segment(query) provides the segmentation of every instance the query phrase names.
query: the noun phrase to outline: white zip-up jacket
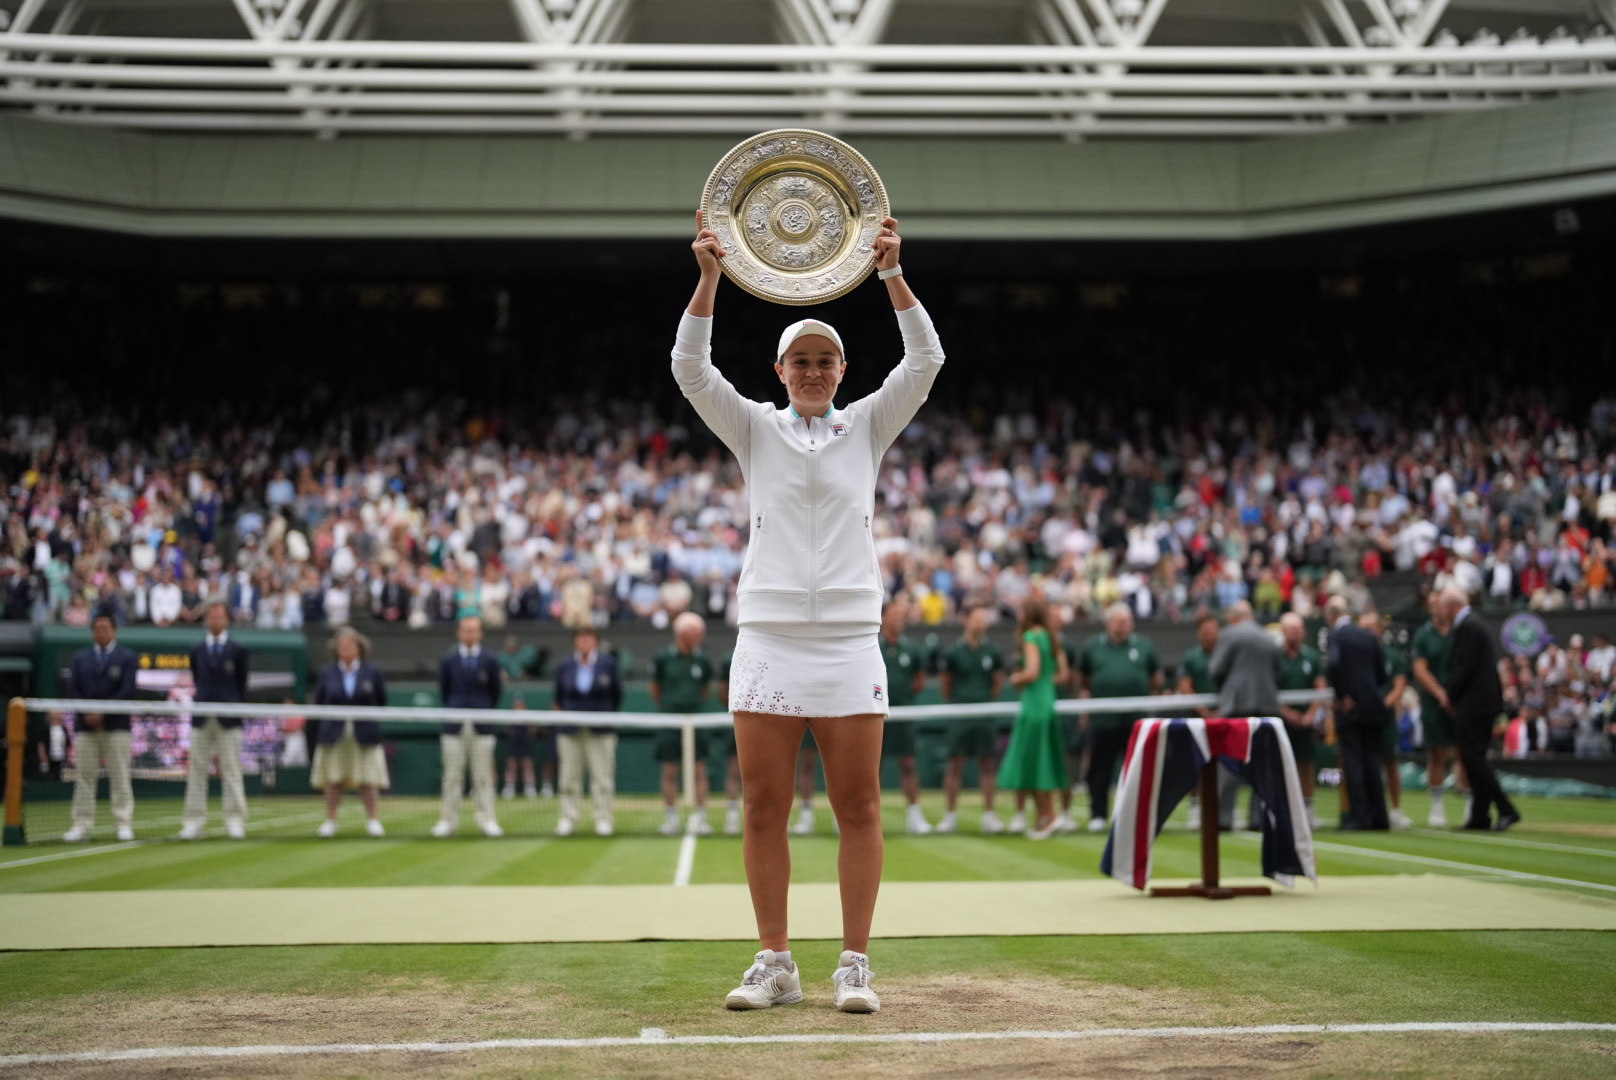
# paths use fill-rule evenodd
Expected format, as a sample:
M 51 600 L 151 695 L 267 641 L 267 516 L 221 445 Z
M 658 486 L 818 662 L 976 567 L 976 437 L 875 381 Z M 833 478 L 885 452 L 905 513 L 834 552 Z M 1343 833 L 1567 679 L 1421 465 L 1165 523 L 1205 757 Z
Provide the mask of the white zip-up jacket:
M 711 317 L 683 316 L 672 353 L 672 371 L 682 391 L 708 426 L 736 454 L 747 486 L 751 513 L 751 534 L 738 585 L 739 624 L 799 636 L 830 636 L 874 631 L 879 625 L 884 592 L 871 528 L 878 468 L 883 455 L 925 401 L 945 357 L 926 310 L 918 305 L 896 313 L 904 344 L 904 356 L 877 390 L 844 409 L 832 408 L 825 417 L 802 418 L 797 412 L 744 398 L 711 362 Z

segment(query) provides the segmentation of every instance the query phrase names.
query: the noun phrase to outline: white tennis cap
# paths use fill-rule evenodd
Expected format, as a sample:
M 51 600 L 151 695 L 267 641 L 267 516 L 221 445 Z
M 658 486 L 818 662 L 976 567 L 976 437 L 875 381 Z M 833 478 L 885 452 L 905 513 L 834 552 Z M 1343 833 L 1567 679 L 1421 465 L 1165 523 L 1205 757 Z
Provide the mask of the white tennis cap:
M 776 355 L 778 360 L 784 356 L 796 340 L 804 336 L 813 335 L 821 335 L 831 340 L 845 360 L 845 349 L 841 338 L 837 331 L 827 323 L 812 319 L 804 319 L 787 327 L 780 337 Z

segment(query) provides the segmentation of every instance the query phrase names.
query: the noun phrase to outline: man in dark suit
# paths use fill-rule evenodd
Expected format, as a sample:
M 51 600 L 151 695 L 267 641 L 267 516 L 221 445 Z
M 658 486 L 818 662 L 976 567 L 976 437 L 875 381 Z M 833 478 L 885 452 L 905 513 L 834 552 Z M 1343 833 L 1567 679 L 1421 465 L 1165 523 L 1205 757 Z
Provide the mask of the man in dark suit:
M 1463 591 L 1449 587 L 1439 599 L 1451 628 L 1445 686 L 1448 712 L 1454 717 L 1459 755 L 1471 788 L 1472 806 L 1464 828 L 1506 830 L 1522 820 L 1514 805 L 1506 796 L 1487 758 L 1495 727 L 1503 711 L 1502 692 L 1490 629 L 1474 614 Z M 1493 823 L 1490 810 L 1497 805 L 1498 819 Z
M 460 809 L 468 768 L 470 772 L 476 824 L 485 836 L 498 837 L 504 835 L 495 814 L 495 725 L 457 721 L 445 723 L 439 740 L 443 768 L 440 818 L 431 831 L 434 838 L 454 835 L 459 829 Z M 440 695 L 446 707 L 468 709 L 497 709 L 503 691 L 503 671 L 495 654 L 482 647 L 483 628 L 480 618 L 470 616 L 460 619 L 457 629 L 458 646 L 440 662 Z
M 76 777 L 72 804 L 72 824 L 62 839 L 68 843 L 89 839 L 94 826 L 98 777 L 103 764 L 109 780 L 109 796 L 119 842 L 134 840 L 132 825 L 134 805 L 130 776 L 131 754 L 130 715 L 87 712 L 80 714 L 75 725 Z M 70 663 L 66 695 L 75 698 L 115 701 L 134 700 L 138 659 L 133 651 L 117 643 L 115 619 L 105 609 L 94 616 L 91 629 L 94 645 L 77 652 Z
M 399 622 L 408 618 L 410 606 L 410 592 L 404 581 L 404 569 L 395 566 L 389 572 L 373 600 L 371 613 L 378 619 L 388 622 Z
M 218 759 L 224 821 L 227 834 L 232 839 L 244 839 L 246 811 L 242 770 L 243 722 L 239 717 L 208 716 L 203 706 L 191 718 L 188 778 L 180 839 L 194 839 L 200 836 L 206 823 L 209 768 L 215 755 Z M 229 610 L 223 600 L 209 602 L 203 618 L 208 631 L 204 640 L 190 650 L 190 670 L 194 688 L 194 701 L 200 706 L 207 702 L 238 703 L 245 701 L 248 682 L 249 650 L 229 638 Z
M 560 836 L 570 836 L 577 825 L 583 789 L 583 770 L 587 763 L 595 820 L 595 829 L 598 836 L 611 836 L 614 829 L 612 806 L 615 783 L 615 760 L 617 737 L 615 728 L 563 725 L 556 728 L 559 766 L 560 816 L 555 833 Z M 614 712 L 621 708 L 623 692 L 616 659 L 600 652 L 597 632 L 587 624 L 575 630 L 575 652 L 560 663 L 556 676 L 554 707 L 563 711 Z
M 1390 829 L 1380 755 L 1384 726 L 1392 720 L 1378 690 L 1387 680 L 1387 662 L 1379 637 L 1353 622 L 1345 598 L 1332 596 L 1326 606 L 1326 620 L 1332 628 L 1329 639 L 1329 679 L 1335 694 L 1335 730 L 1342 763 L 1343 781 L 1349 809 L 1342 813 L 1342 829 Z

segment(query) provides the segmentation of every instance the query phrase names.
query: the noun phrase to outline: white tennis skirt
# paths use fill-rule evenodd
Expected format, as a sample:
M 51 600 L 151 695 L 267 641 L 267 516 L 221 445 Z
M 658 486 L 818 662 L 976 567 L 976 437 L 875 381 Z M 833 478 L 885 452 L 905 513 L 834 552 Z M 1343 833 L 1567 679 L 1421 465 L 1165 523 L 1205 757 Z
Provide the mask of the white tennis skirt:
M 832 717 L 889 713 L 885 666 L 875 632 L 825 637 L 790 636 L 743 626 L 739 632 L 730 670 L 729 711 L 809 717 Z

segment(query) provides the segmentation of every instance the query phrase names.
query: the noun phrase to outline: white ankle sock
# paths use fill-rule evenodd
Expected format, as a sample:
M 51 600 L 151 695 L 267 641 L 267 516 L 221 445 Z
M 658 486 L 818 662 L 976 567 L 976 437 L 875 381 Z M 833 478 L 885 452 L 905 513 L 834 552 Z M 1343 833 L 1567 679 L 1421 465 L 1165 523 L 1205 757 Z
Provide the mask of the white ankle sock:
M 776 951 L 775 955 L 777 963 L 787 967 L 791 966 L 793 962 L 790 949 L 782 951 Z

